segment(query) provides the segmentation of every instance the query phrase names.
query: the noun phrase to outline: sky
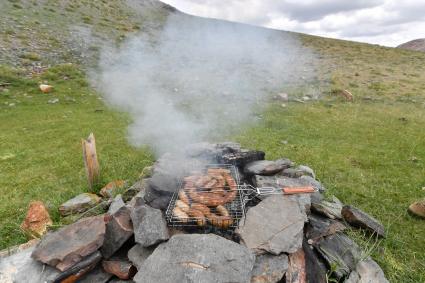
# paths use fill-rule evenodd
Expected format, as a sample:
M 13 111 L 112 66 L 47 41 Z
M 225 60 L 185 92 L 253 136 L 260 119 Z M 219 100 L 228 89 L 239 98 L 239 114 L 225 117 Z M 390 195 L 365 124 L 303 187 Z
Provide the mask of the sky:
M 162 0 L 166 3 L 186 13 L 198 16 L 221 19 L 272 28 L 329 37 L 370 43 L 393 47 L 411 40 L 419 38 L 425 38 L 425 0 L 301 0 Z

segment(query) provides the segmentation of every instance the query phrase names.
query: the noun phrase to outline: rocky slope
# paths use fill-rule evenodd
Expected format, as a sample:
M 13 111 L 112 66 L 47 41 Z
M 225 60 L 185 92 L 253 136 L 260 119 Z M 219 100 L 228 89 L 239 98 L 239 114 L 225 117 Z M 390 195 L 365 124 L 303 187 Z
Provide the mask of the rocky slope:
M 423 39 L 416 39 L 402 44 L 396 47 L 399 48 L 425 52 L 425 38 L 421 38 Z

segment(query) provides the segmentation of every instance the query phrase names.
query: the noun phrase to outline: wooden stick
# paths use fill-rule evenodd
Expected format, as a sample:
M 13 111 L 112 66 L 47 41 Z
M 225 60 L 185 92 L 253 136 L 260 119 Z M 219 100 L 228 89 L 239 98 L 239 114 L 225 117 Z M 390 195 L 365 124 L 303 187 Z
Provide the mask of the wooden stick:
M 89 188 L 92 190 L 94 186 L 100 181 L 100 169 L 97 156 L 96 149 L 95 138 L 92 132 L 86 140 L 82 139 L 83 158 L 87 175 Z
M 307 187 L 287 187 L 282 189 L 284 194 L 296 194 L 307 193 L 311 193 L 315 192 L 314 188 L 310 186 L 305 186 Z

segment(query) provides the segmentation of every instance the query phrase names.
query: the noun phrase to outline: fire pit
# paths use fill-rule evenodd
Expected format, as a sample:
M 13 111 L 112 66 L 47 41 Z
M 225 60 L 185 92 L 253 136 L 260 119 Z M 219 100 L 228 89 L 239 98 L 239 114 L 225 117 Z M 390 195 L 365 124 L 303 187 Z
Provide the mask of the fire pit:
M 247 197 L 244 190 L 240 185 L 240 180 L 238 172 L 235 166 L 227 164 L 211 164 L 200 170 L 193 170 L 192 175 L 184 178 L 180 183 L 179 190 L 174 193 L 166 211 L 166 217 L 169 226 L 184 229 L 195 229 L 206 232 L 213 230 L 231 231 L 237 227 L 240 220 L 245 214 L 245 205 L 247 201 Z

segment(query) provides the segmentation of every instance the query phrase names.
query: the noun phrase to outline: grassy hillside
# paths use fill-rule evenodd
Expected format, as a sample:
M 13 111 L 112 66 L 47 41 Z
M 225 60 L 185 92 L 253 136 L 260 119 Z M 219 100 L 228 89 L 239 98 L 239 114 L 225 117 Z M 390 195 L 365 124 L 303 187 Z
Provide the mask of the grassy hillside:
M 118 44 L 126 37 L 136 32 L 144 32 L 154 36 L 172 9 L 152 1 L 146 1 L 96 0 L 88 1 L 8 0 L 0 3 L 0 173 L 0 248 L 24 242 L 26 237 L 18 229 L 30 200 L 39 199 L 47 203 L 56 225 L 61 225 L 56 206 L 74 195 L 87 190 L 82 161 L 80 139 L 93 131 L 96 135 L 104 183 L 117 178 L 135 180 L 143 167 L 153 162 L 153 155 L 146 149 L 137 149 L 128 145 L 126 139 L 126 127 L 130 121 L 128 115 L 110 109 L 87 83 L 84 70 L 96 61 L 100 44 Z M 322 94 L 322 100 L 305 103 L 290 103 L 285 107 L 272 103 L 258 124 L 232 136 L 246 146 L 266 150 L 268 158 L 288 157 L 298 162 L 312 166 L 329 191 L 343 201 L 360 207 L 380 220 L 388 230 L 388 237 L 373 249 L 373 257 L 380 263 L 391 282 L 425 282 L 424 221 L 408 216 L 406 209 L 410 202 L 425 196 L 425 128 L 425 53 L 416 52 L 304 35 L 300 35 L 303 43 L 317 52 L 319 72 L 317 84 Z M 341 89 L 348 89 L 355 96 L 354 103 L 348 103 L 336 95 Z M 44 81 L 56 87 L 50 95 L 38 92 L 38 83 Z M 371 246 L 366 237 L 356 234 L 360 243 Z M 291 95 L 304 96 L 303 89 L 293 90 Z M 52 98 L 59 98 L 59 103 L 48 103 Z

